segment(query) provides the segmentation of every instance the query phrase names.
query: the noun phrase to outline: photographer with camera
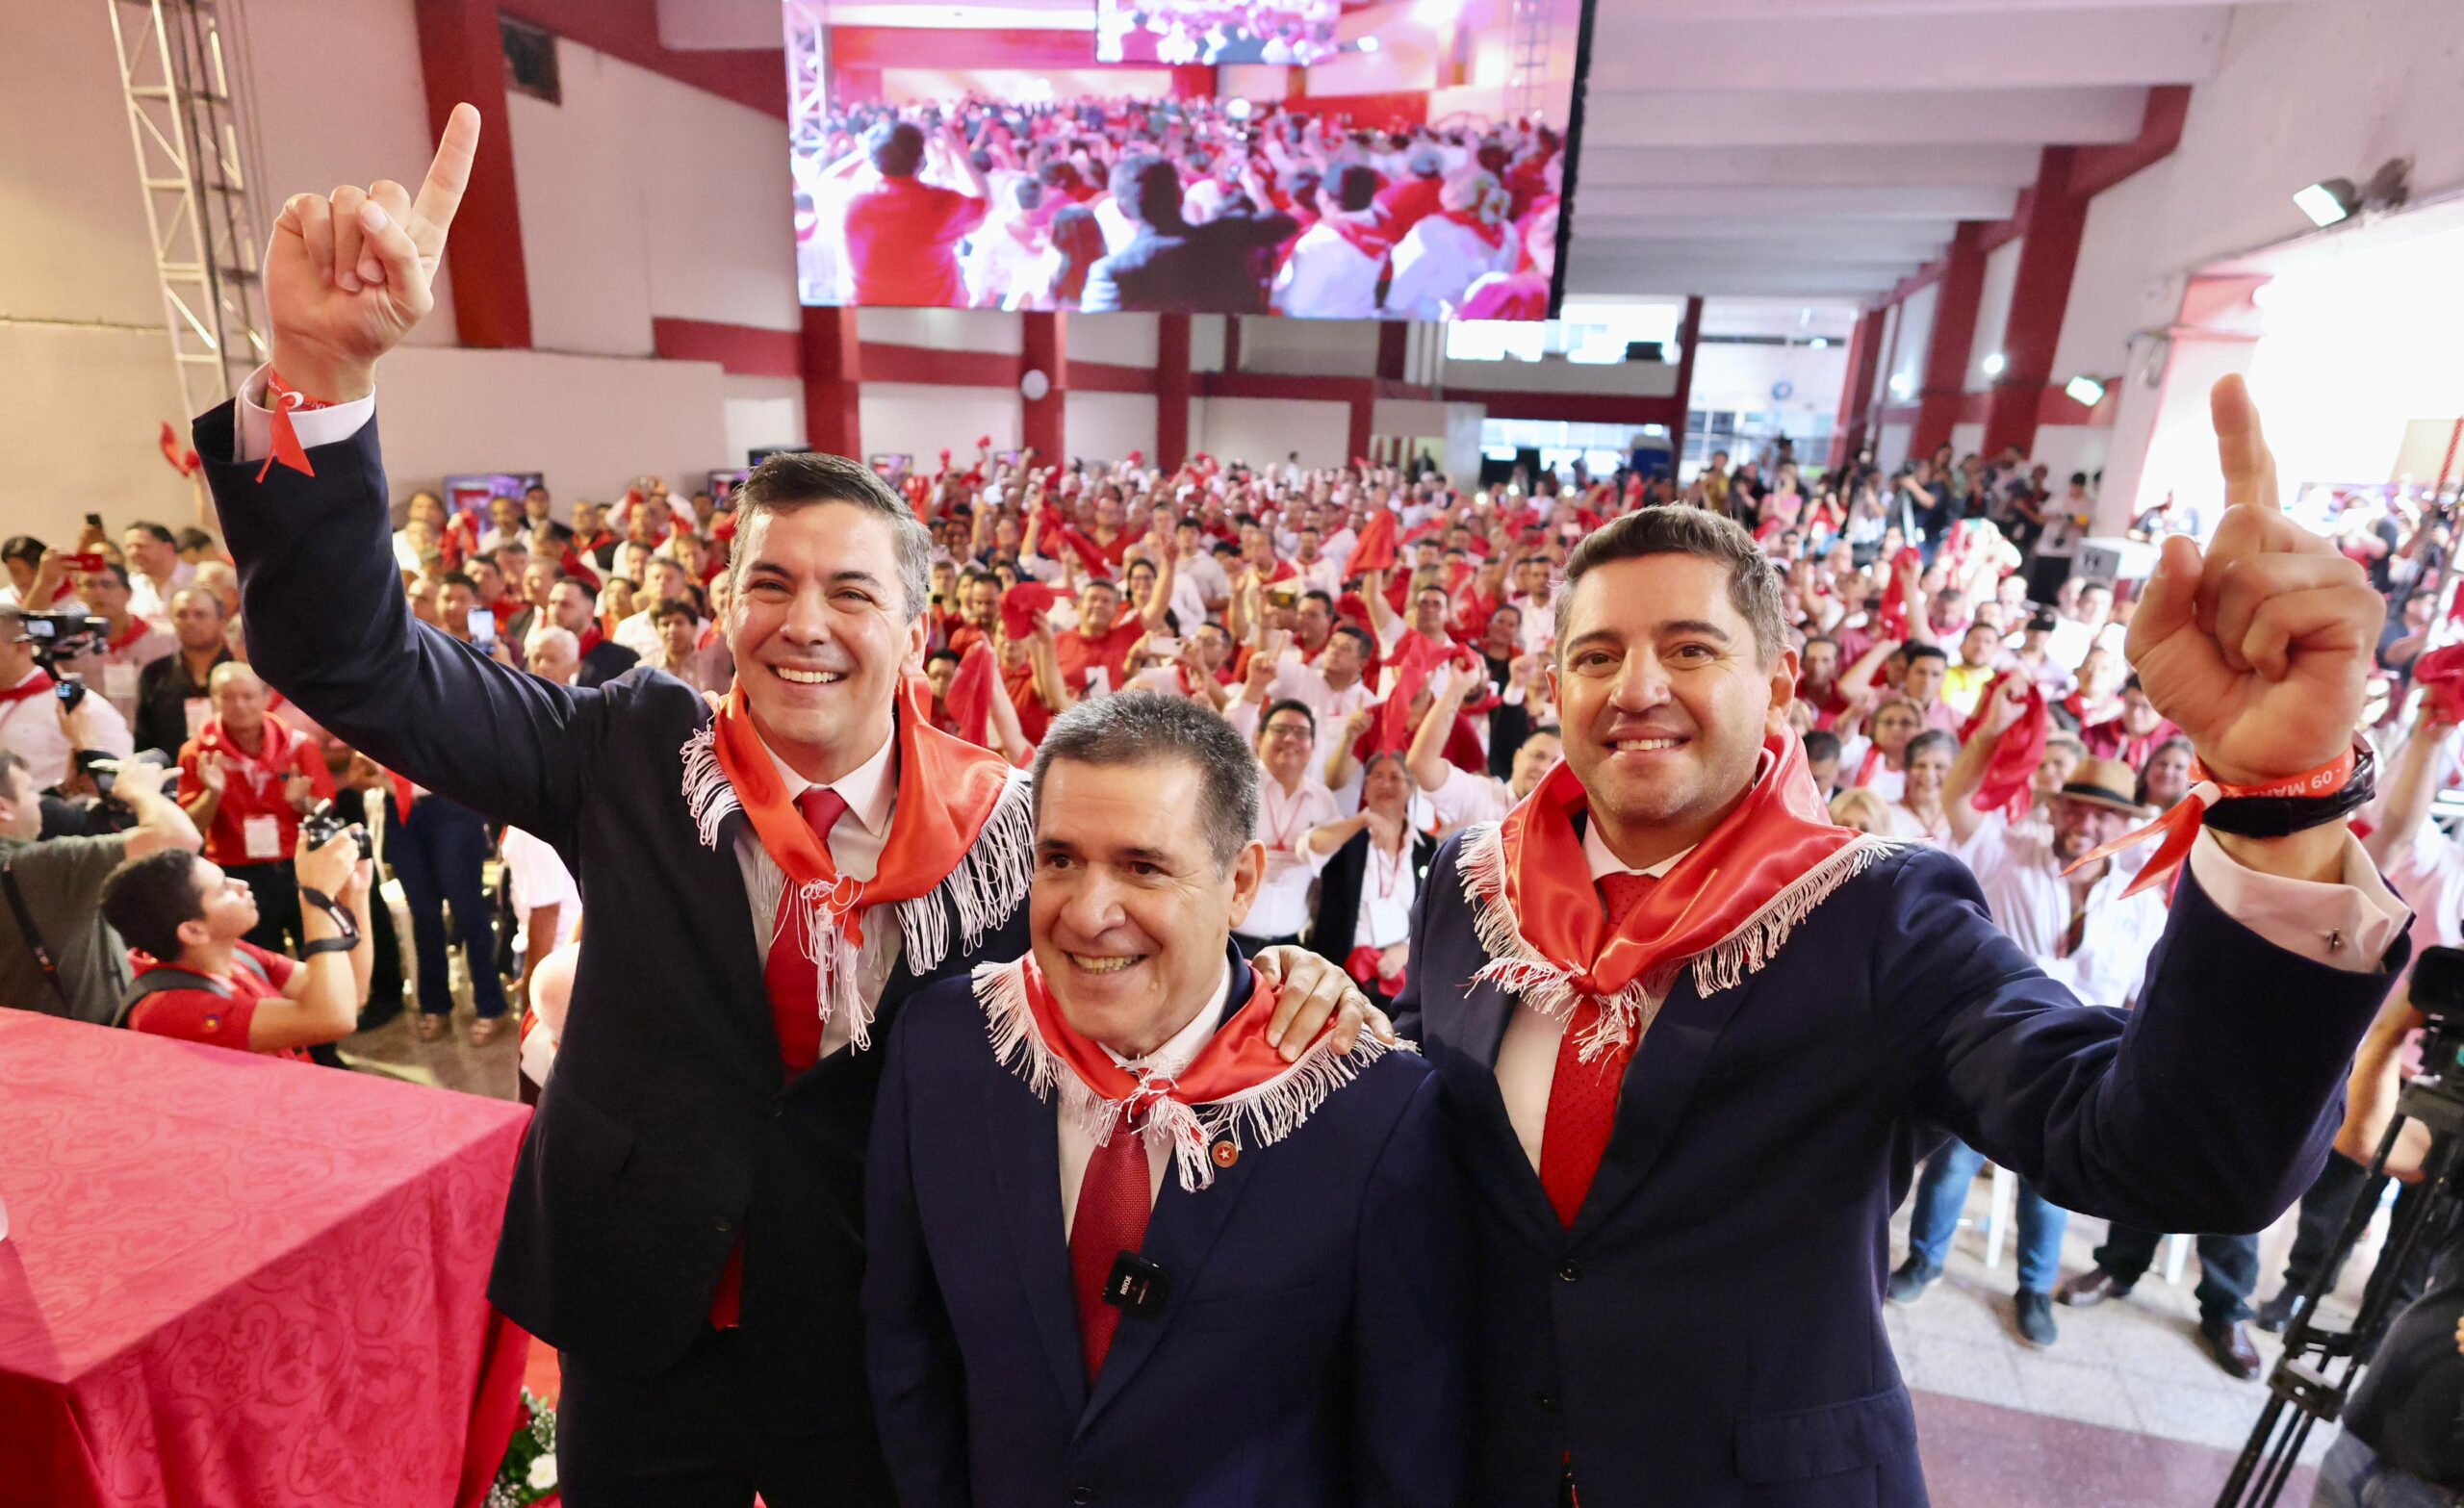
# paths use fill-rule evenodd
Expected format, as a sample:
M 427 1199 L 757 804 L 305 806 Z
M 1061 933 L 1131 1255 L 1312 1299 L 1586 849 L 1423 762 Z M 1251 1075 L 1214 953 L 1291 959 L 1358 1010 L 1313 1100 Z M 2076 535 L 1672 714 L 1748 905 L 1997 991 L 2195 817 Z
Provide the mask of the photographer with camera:
M 208 680 L 216 713 L 181 750 L 179 801 L 205 836 L 204 856 L 254 891 L 257 919 L 247 940 L 261 949 L 278 950 L 305 937 L 292 858 L 302 814 L 333 793 L 332 779 L 318 746 L 269 711 L 270 689 L 244 661 L 218 665 Z
M 38 791 L 59 787 L 70 778 L 78 752 L 89 751 L 123 760 L 135 751 L 126 719 L 105 698 L 91 693 L 81 681 L 55 674 L 63 658 L 77 655 L 101 623 L 84 614 L 37 613 L 14 607 L 0 607 L 0 748 L 17 755 L 31 772 Z
M 133 828 L 103 836 L 40 838 L 44 808 L 35 780 L 20 756 L 0 749 L 0 890 L 8 903 L 0 906 L 0 1005 L 100 1024 L 114 1019 L 127 978 L 125 948 L 101 918 L 100 899 L 106 878 L 118 863 L 171 849 L 192 854 L 201 844 L 196 829 L 162 788 L 172 773 L 153 763 L 118 765 L 115 795 L 135 816 Z
M 154 960 L 137 974 L 124 998 L 122 1022 L 132 1030 L 310 1061 L 309 1048 L 337 1041 L 354 1031 L 372 970 L 372 947 L 361 919 L 367 914 L 372 870 L 366 829 L 343 824 L 321 813 L 299 831 L 294 859 L 283 866 L 298 876 L 294 907 L 305 919 L 297 960 L 246 940 L 260 929 L 258 889 L 203 856 L 170 850 L 121 863 L 103 883 L 102 913 L 129 943 Z

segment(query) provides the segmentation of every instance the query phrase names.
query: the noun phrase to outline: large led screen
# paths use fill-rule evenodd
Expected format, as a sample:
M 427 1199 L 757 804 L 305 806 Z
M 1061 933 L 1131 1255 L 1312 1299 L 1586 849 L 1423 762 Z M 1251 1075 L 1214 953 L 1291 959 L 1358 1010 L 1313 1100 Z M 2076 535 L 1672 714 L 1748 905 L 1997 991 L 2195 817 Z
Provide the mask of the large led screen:
M 1025 6 L 1039 25 L 1020 28 L 1020 5 L 865 3 L 860 25 L 839 24 L 818 0 L 786 0 L 800 294 L 806 304 L 1084 311 L 1141 310 L 1336 318 L 1543 319 L 1553 315 L 1585 0 L 1056 0 Z

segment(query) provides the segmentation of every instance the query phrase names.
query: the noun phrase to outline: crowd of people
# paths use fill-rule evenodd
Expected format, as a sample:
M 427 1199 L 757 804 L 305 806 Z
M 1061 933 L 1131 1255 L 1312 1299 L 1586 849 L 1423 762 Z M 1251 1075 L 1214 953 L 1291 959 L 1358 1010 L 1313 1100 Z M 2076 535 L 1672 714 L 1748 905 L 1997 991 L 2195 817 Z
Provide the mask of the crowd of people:
M 1491 122 L 1469 116 L 1374 126 L 1247 101 L 1086 99 L 1028 106 L 970 95 L 945 106 L 838 105 L 797 152 L 799 268 L 808 302 L 1036 310 L 1137 310 L 1433 319 L 1546 318 L 1557 239 L 1564 151 L 1557 133 L 1536 121 Z

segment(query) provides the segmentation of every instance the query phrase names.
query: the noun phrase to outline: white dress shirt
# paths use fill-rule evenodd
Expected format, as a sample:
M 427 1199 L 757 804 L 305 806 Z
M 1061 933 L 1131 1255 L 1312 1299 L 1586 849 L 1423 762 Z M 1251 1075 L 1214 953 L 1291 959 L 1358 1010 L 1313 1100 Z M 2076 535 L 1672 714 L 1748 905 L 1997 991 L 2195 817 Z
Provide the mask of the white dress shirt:
M 132 569 L 127 573 L 131 590 L 127 610 L 134 616 L 145 619 L 167 630 L 170 623 L 169 600 L 180 590 L 192 582 L 195 573 L 194 565 L 182 560 L 175 565 L 167 580 L 159 584 L 141 573 Z M 345 435 L 358 428 L 355 424 Z
M 1316 741 L 1311 758 L 1323 768 L 1323 756 L 1332 754 L 1333 741 L 1342 736 L 1350 715 L 1377 702 L 1365 682 L 1357 678 L 1343 689 L 1331 687 L 1321 670 L 1287 658 L 1278 662 L 1263 702 L 1250 702 L 1244 691 L 1224 712 L 1227 720 L 1245 741 L 1255 742 L 1258 723 L 1266 706 L 1282 699 L 1298 700 L 1312 711 Z
M 1399 853 L 1391 854 L 1379 846 L 1373 832 L 1363 869 L 1359 905 L 1353 941 L 1355 948 L 1366 946 L 1380 949 L 1409 941 L 1411 913 L 1417 898 L 1418 878 L 1414 864 L 1414 831 L 1405 831 Z
M 1502 820 L 1516 801 L 1507 782 L 1484 774 L 1472 772 L 1449 763 L 1440 788 L 1426 794 L 1430 806 L 1449 827 L 1463 827 L 1482 822 Z
M 2072 887 L 2062 872 L 2066 865 L 2053 850 L 2051 829 L 2034 824 L 2014 828 L 2000 812 L 1989 813 L 1958 853 L 1975 874 L 1996 925 L 2046 973 L 2090 1005 L 2126 1008 L 2136 1003 L 2148 957 L 2163 932 L 2169 912 L 2162 892 L 2154 887 L 2125 899 L 2122 894 L 2135 880 L 2151 850 L 2143 847 L 2117 855 L 2089 893 L 2079 947 L 2065 957 L 2063 942 L 2077 913 Z
M 500 849 L 522 935 L 521 948 L 526 962 L 574 940 L 581 920 L 578 887 L 559 856 L 548 842 L 519 828 L 507 826 L 500 840 Z M 533 913 L 547 905 L 558 907 L 554 936 L 533 938 Z
M 1307 835 L 1316 828 L 1339 819 L 1336 797 L 1320 780 L 1304 775 L 1296 792 L 1289 792 L 1261 766 L 1259 776 L 1261 802 L 1254 837 L 1268 848 L 1265 874 L 1256 896 L 1239 930 L 1242 935 L 1252 938 L 1286 937 L 1301 933 L 1311 918 L 1309 892 L 1328 856 L 1312 853 Z
M 896 798 L 895 734 L 891 735 L 872 756 L 829 786 L 848 804 L 826 838 L 833 861 L 840 875 L 865 882 L 874 877 L 888 834 Z M 735 857 L 750 901 L 756 946 L 765 971 L 780 901 L 788 881 L 748 822 L 735 839 Z M 859 957 L 857 984 L 861 997 L 876 1007 L 894 964 L 903 933 L 894 917 L 871 917 Z M 820 1054 L 825 1059 L 844 1047 L 852 1036 L 852 1023 L 834 1014 L 825 1025 Z M 790 804 L 814 785 L 797 773 L 765 743 Z
M 1273 282 L 1271 301 L 1276 312 L 1298 317 L 1371 319 L 1378 317 L 1377 285 L 1387 266 L 1387 258 L 1365 255 L 1327 223 L 1322 220 L 1301 234 Z
M 1208 1001 L 1183 1028 L 1153 1053 L 1132 1060 L 1105 1048 L 1116 1063 L 1134 1071 L 1150 1066 L 1166 1076 L 1176 1076 L 1186 1070 L 1220 1025 L 1232 979 L 1228 958 Z M 1074 1226 L 1074 1216 L 1087 1168 L 1097 1148 L 1091 1137 L 1060 1105 L 1056 1095 L 1060 1178 L 1065 1241 Z M 1169 1146 L 1150 1140 L 1144 1147 L 1148 1169 L 1150 1210 L 1159 1192 L 1171 1155 Z
M 70 776 L 74 750 L 60 718 L 61 702 L 49 688 L 0 705 L 0 748 L 14 754 L 27 765 L 33 788 L 38 791 L 62 784 Z M 80 707 L 92 731 L 92 748 L 122 760 L 135 752 L 130 726 L 110 700 L 90 691 Z M 38 667 L 19 681 L 20 685 L 42 674 Z

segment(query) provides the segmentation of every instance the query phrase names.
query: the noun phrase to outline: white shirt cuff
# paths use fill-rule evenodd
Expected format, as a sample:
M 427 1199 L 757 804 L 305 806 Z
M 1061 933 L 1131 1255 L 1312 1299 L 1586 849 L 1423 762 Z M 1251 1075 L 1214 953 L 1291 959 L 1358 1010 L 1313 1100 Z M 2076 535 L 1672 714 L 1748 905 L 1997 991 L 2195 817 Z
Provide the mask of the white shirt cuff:
M 2310 960 L 2350 972 L 2374 972 L 2411 918 L 2410 909 L 2393 894 L 2356 837 L 2347 834 L 2342 883 L 2308 882 L 2265 874 L 2242 865 L 2223 850 L 2213 831 L 2203 830 L 2193 848 L 2189 867 L 2214 904 L 2270 943 Z
M 263 404 L 270 366 L 257 369 L 245 379 L 235 406 L 237 454 L 231 458 L 236 462 L 259 461 L 270 451 L 271 411 Z M 294 412 L 294 427 L 303 448 L 312 448 L 350 439 L 373 417 L 374 394 L 365 397 L 321 409 Z

